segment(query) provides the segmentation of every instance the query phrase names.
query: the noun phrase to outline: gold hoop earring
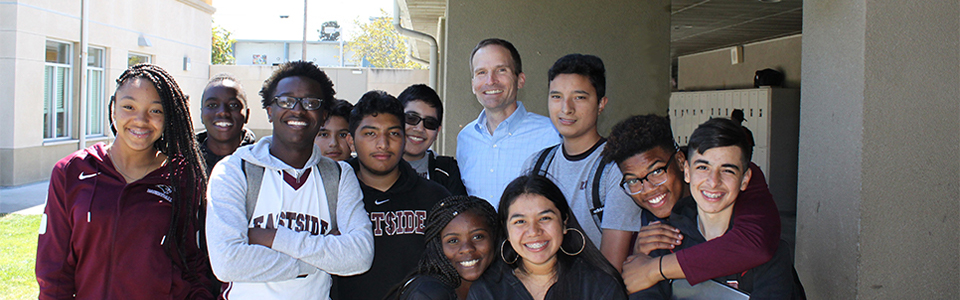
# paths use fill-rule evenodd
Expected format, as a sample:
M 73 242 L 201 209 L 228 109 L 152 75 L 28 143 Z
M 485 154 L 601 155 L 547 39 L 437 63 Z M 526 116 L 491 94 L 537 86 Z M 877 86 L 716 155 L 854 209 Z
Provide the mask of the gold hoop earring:
M 504 240 L 501 245 L 501 257 L 505 263 L 510 264 L 515 264 L 519 257 L 519 255 L 512 261 L 507 261 L 504 254 L 505 252 L 504 248 L 507 241 L 508 240 Z
M 581 248 L 575 253 L 571 253 L 562 248 L 562 244 L 560 248 L 561 251 L 569 256 L 575 256 L 579 254 L 584 250 L 586 242 L 584 234 L 579 230 L 575 228 L 567 228 L 567 231 L 574 231 L 580 234 L 582 243 L 581 244 Z

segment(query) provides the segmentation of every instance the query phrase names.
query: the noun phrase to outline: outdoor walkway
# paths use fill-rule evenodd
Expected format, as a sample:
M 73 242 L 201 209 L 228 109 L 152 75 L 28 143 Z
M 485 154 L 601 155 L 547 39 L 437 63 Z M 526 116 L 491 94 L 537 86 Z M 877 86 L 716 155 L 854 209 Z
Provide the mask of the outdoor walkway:
M 43 213 L 44 205 L 47 195 L 49 180 L 15 187 L 4 187 L 0 188 L 0 214 L 14 213 L 17 214 L 31 214 L 38 215 Z

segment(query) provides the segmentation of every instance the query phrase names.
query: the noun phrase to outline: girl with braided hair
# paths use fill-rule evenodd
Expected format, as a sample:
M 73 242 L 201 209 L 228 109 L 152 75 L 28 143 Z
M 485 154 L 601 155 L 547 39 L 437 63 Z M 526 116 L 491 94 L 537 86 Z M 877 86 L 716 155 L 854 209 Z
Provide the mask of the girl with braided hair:
M 488 201 L 476 197 L 456 195 L 448 197 L 437 203 L 428 214 L 425 233 L 426 247 L 417 269 L 404 280 L 403 284 L 394 288 L 385 299 L 423 300 L 450 300 L 465 299 L 470 287 L 497 258 L 496 246 L 502 231 L 497 213 Z
M 212 299 L 209 262 L 197 239 L 201 235 L 206 177 L 193 131 L 187 98 L 170 75 L 160 67 L 148 64 L 138 64 L 126 70 L 117 81 L 118 87 L 110 102 L 111 126 L 116 138 L 110 145 L 99 143 L 63 158 L 54 166 L 39 235 L 36 271 L 41 299 L 82 298 L 91 299 Z

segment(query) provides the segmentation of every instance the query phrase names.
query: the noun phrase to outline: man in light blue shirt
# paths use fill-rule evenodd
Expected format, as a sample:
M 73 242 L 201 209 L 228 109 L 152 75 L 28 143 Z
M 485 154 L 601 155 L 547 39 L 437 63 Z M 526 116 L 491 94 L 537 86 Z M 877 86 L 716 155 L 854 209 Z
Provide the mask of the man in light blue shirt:
M 511 42 L 500 39 L 487 39 L 479 42 L 471 54 L 472 84 L 472 91 L 484 109 L 477 119 L 467 124 L 458 135 L 456 159 L 460 162 L 461 175 L 468 194 L 488 200 L 493 206 L 497 208 L 502 191 L 509 182 L 521 174 L 524 160 L 532 154 L 544 148 L 561 142 L 560 136 L 549 118 L 527 111 L 521 102 L 517 102 L 517 91 L 524 86 L 525 79 L 519 53 Z

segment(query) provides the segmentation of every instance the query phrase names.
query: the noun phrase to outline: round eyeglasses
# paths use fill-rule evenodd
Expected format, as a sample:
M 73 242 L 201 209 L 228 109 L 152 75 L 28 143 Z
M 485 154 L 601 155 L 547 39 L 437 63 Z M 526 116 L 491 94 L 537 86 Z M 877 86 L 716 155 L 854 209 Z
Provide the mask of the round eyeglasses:
M 665 183 L 668 180 L 667 169 L 673 160 L 676 153 L 673 153 L 664 166 L 655 169 L 641 178 L 624 178 L 621 182 L 622 189 L 629 195 L 636 195 L 642 193 L 645 189 L 644 182 L 650 182 L 652 185 L 651 189 L 655 188 Z
M 274 101 L 279 107 L 287 109 L 293 109 L 298 102 L 300 103 L 304 110 L 316 110 L 320 108 L 323 102 L 323 100 L 319 98 L 302 97 L 302 98 L 297 97 L 283 96 L 274 97 Z

